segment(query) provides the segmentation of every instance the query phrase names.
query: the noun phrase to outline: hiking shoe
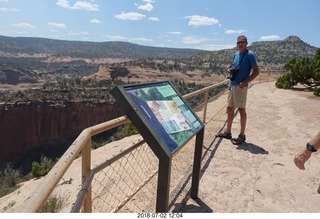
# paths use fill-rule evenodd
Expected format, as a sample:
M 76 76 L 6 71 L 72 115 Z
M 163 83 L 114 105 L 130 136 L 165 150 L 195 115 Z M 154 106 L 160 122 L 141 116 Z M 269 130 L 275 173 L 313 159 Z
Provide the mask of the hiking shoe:
M 234 145 L 239 145 L 243 143 L 244 141 L 245 143 L 246 138 L 244 134 L 243 136 L 239 134 L 238 137 L 239 138 L 235 138 L 231 140 Z
M 227 139 L 231 139 L 232 138 L 232 134 L 230 133 L 224 132 L 223 132 L 216 134 L 215 137 L 219 137 Z

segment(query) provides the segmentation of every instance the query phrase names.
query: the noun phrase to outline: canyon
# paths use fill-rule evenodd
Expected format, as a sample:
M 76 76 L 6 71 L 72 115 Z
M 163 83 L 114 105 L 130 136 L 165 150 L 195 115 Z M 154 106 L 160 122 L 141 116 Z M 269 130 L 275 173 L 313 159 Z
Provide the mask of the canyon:
M 0 167 L 4 167 L 6 163 L 18 163 L 23 166 L 27 161 L 37 160 L 35 155 L 39 153 L 45 155 L 46 151 L 50 151 L 51 154 L 60 150 L 64 150 L 68 147 L 67 143 L 72 141 L 80 134 L 83 129 L 109 120 L 123 115 L 123 111 L 114 104 L 91 104 L 79 102 L 70 102 L 63 105 L 58 105 L 50 106 L 47 104 L 27 104 L 14 107 L 8 109 L 2 108 L 0 110 L 0 162 Z

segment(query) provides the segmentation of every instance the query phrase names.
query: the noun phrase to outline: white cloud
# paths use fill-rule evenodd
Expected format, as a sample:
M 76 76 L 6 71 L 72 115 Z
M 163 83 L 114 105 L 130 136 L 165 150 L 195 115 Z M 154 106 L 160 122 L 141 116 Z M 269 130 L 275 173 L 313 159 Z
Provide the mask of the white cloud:
M 68 35 L 73 36 L 79 36 L 80 34 L 79 33 L 71 32 L 69 33 L 68 34 Z
M 53 33 L 57 33 L 58 31 L 54 29 L 50 29 L 49 31 Z
M 194 15 L 190 16 L 186 16 L 185 18 L 189 19 L 189 21 L 188 25 L 194 27 L 207 26 L 219 24 L 219 21 L 217 19 L 204 16 Z
M 99 11 L 99 9 L 98 5 L 89 3 L 87 2 L 81 2 L 79 1 L 78 3 L 77 1 L 73 7 L 75 9 L 82 9 L 90 11 Z
M 3 12 L 17 12 L 22 11 L 20 9 L 12 8 L 6 8 L 0 7 L 0 11 Z
M 281 40 L 281 38 L 279 36 L 275 35 L 270 35 L 268 36 L 264 36 L 260 37 L 260 40 L 263 41 L 268 41 Z
M 32 29 L 36 29 L 32 24 L 26 23 L 21 23 L 17 24 L 13 24 L 14 27 L 21 29 L 27 29 L 31 30 Z
M 122 12 L 120 13 L 122 14 L 115 15 L 115 17 L 121 20 L 141 20 L 146 16 L 144 15 L 139 13 L 131 12 L 126 13 Z
M 138 9 L 148 11 L 152 11 L 154 7 L 151 5 L 153 4 L 147 3 L 144 5 L 142 5 L 138 6 Z
M 156 1 L 152 0 L 143 0 L 143 2 L 150 3 L 154 3 Z
M 66 25 L 62 23 L 50 22 L 49 21 L 48 25 L 51 26 L 59 28 L 65 28 L 66 26 Z
M 152 39 L 142 38 L 129 38 L 121 36 L 115 35 L 117 36 L 112 36 L 108 35 L 106 36 L 107 40 L 114 41 L 120 41 L 135 42 L 150 42 L 154 41 Z
M 87 32 L 81 31 L 77 31 L 79 32 L 69 32 L 68 35 L 73 36 L 80 36 L 89 35 L 89 33 Z
M 106 36 L 107 40 L 114 41 L 124 41 L 128 38 L 125 37 L 119 36 L 108 36 L 110 35 Z
M 89 35 L 89 32 L 83 31 L 79 31 L 79 34 L 84 35 Z
M 101 21 L 97 19 L 92 19 L 91 18 L 90 23 L 94 23 L 97 24 L 101 23 Z
M 235 47 L 234 45 L 228 44 L 202 44 L 204 45 L 200 45 L 193 48 L 198 49 L 209 51 L 213 51 L 225 49 L 230 49 Z
M 153 21 L 159 21 L 159 18 L 157 17 L 149 17 L 148 20 Z
M 62 8 L 72 9 L 76 10 L 76 9 L 80 10 L 95 11 L 99 11 L 99 7 L 98 5 L 83 1 L 76 1 L 74 5 L 70 5 L 68 0 L 57 0 L 56 4 L 59 6 L 64 7 Z
M 183 34 L 181 32 L 177 31 L 171 31 L 173 32 L 168 32 L 168 34 L 174 35 L 178 35 Z
M 193 44 L 202 43 L 208 41 L 208 39 L 203 37 L 193 36 L 190 36 L 182 38 L 182 43 L 187 44 Z
M 115 35 L 117 36 L 112 36 L 108 35 L 106 36 L 107 40 L 114 41 L 125 41 L 127 38 L 120 36 Z
M 228 34 L 241 34 L 247 31 L 245 30 L 225 30 L 225 33 Z
M 26 36 L 28 33 L 28 31 L 15 31 L 17 30 L 11 32 L 17 35 L 21 35 Z
M 69 2 L 66 0 L 59 0 L 55 3 L 58 5 L 65 8 L 69 8 L 70 6 L 69 7 Z
M 152 42 L 153 40 L 152 39 L 142 38 L 130 38 L 129 41 L 134 42 Z

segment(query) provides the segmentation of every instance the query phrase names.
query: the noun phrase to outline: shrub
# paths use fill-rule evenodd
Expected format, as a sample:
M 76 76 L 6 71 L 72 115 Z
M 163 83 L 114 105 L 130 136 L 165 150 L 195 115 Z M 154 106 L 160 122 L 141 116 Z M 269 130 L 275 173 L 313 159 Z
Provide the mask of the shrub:
M 40 161 L 41 166 L 43 166 L 47 174 L 49 171 L 50 171 L 55 164 L 56 162 L 49 158 L 45 157 L 42 156 L 40 160 L 41 162 Z
M 35 161 L 33 162 L 32 163 L 32 168 L 31 173 L 34 177 L 38 178 L 45 175 L 51 170 L 55 163 L 53 160 L 42 156 L 40 160 L 40 163 Z
M 313 95 L 314 94 L 316 96 L 320 96 L 320 87 L 315 87 Z
M 285 74 L 285 75 L 280 76 L 276 82 L 276 84 L 275 84 L 277 88 L 288 89 L 289 89 L 294 85 L 290 80 L 290 76 L 289 74 Z
M 18 170 L 14 170 L 9 163 L 7 165 L 4 171 L 2 172 L 0 172 L 0 197 L 2 197 L 8 194 L 13 191 L 17 188 L 17 184 L 21 182 L 22 181 L 22 177 L 20 172 Z
M 115 135 L 114 138 L 114 140 L 118 140 L 123 138 L 129 136 L 136 134 L 138 134 L 139 133 L 135 126 L 130 122 L 126 123 L 125 123 Z
M 2 208 L 2 212 L 4 212 L 14 206 L 16 202 L 14 201 L 11 202 L 6 206 Z
M 299 58 L 301 59 L 294 58 L 287 61 L 284 66 L 287 73 L 283 76 L 279 77 L 275 84 L 277 88 L 282 88 L 287 89 L 291 88 L 299 83 L 303 85 L 308 88 L 312 88 L 315 87 L 314 91 L 314 95 L 320 96 L 319 88 L 318 87 L 320 84 L 320 49 L 318 49 L 313 59 L 307 57 Z
M 38 178 L 42 176 L 46 175 L 46 172 L 44 167 L 39 163 L 35 161 L 33 162 L 32 163 L 32 168 L 31 172 L 34 177 Z
M 55 196 L 50 196 L 42 207 L 40 211 L 42 213 L 56 213 L 60 211 L 64 205 L 65 204 L 65 200 L 61 197 L 54 195 Z

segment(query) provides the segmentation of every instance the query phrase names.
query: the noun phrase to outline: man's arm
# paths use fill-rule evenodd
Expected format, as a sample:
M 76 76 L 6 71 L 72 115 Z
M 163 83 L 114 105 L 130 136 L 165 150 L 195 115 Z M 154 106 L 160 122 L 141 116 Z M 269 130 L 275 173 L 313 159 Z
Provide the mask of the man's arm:
M 303 170 L 305 169 L 304 163 L 311 157 L 312 152 L 306 149 L 306 146 L 304 146 L 302 150 L 298 153 L 295 155 L 294 160 L 295 165 L 300 169 Z M 320 131 L 309 143 L 314 146 L 315 149 L 318 150 L 320 149 Z
M 241 88 L 245 87 L 246 85 L 252 81 L 258 76 L 260 72 L 259 73 L 259 68 L 257 64 L 256 66 L 252 68 L 252 72 L 253 71 L 248 78 L 240 83 L 239 86 Z

